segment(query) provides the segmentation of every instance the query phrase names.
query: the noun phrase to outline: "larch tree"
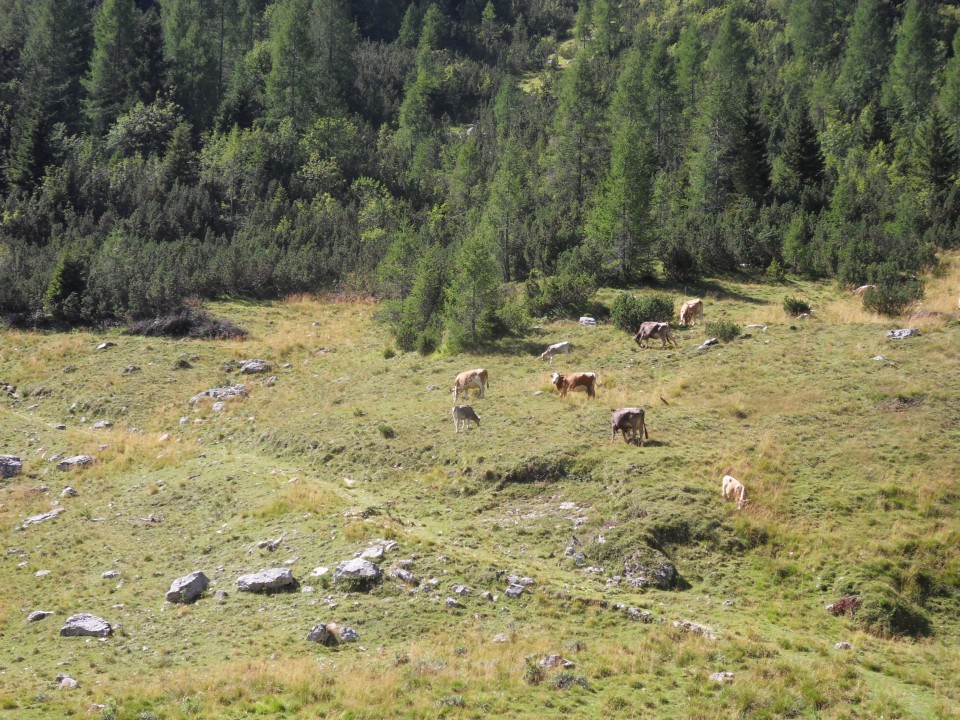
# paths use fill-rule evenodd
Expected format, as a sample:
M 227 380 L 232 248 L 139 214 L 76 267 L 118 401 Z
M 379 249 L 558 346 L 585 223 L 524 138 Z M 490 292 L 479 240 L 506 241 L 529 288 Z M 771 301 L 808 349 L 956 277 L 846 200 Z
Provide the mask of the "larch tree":
M 104 0 L 96 17 L 94 25 L 94 47 L 88 74 L 83 81 L 87 95 L 84 105 L 85 113 L 95 134 L 104 134 L 116 118 L 137 100 L 137 78 L 138 58 L 137 39 L 138 11 L 133 0 Z

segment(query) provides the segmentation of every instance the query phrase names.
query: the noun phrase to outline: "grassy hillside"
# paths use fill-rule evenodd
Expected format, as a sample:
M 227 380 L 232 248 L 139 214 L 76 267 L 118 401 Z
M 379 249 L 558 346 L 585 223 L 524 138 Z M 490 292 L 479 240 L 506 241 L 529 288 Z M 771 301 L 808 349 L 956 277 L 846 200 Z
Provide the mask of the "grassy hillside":
M 863 313 L 858 302 L 832 286 L 714 281 L 702 286 L 707 318 L 768 327 L 699 353 L 704 327 L 677 331 L 678 350 L 638 350 L 627 335 L 608 325 L 546 324 L 539 335 L 501 342 L 484 355 L 447 357 L 384 353 L 391 342 L 371 303 L 300 298 L 269 304 L 222 304 L 212 309 L 251 330 L 243 342 L 173 341 L 104 333 L 0 334 L 0 381 L 15 384 L 21 398 L 0 397 L 0 451 L 23 458 L 23 474 L 0 485 L 0 527 L 5 537 L 0 574 L 0 716 L 145 718 L 334 717 L 960 718 L 960 549 L 960 359 L 960 324 L 940 316 L 919 320 L 922 336 L 890 343 L 884 331 L 900 324 Z M 385 570 L 404 558 L 426 588 L 386 579 L 370 592 L 346 592 L 310 570 L 351 558 L 378 538 L 398 541 L 382 562 Z M 602 383 L 595 400 L 551 393 L 549 366 L 536 357 L 547 344 L 567 339 L 576 346 L 569 362 L 558 356 L 552 369 L 595 370 Z M 454 434 L 449 389 L 458 371 L 483 366 L 491 373 L 488 397 L 470 402 L 482 418 L 481 428 Z M 623 405 L 645 405 L 651 439 L 643 448 L 609 440 L 609 411 Z M 235 592 L 238 575 L 270 567 L 291 567 L 302 591 L 264 596 Z M 654 565 L 669 559 L 680 576 L 674 589 L 635 588 L 620 577 L 629 559 Z M 58 637 L 64 618 L 80 611 L 123 626 L 107 641 Z M 211 577 L 209 592 L 192 606 L 164 604 L 169 581 L 196 569 Z M 960 291 L 960 261 L 929 282 L 926 309 L 950 312 Z M 333 620 L 358 630 L 360 642 L 329 649 L 304 640 L 313 625 Z M 189 405 L 191 395 L 240 380 L 250 393 L 215 412 L 210 401 Z M 223 370 L 225 361 L 260 357 L 275 364 L 276 383 Z M 720 477 L 729 472 L 746 483 L 750 502 L 742 512 L 720 498 Z M 63 473 L 49 459 L 55 454 L 94 454 L 94 467 Z M 810 319 L 791 319 L 780 308 L 785 294 L 808 299 L 815 311 Z M 823 607 L 853 593 L 865 603 L 854 618 L 832 616 Z M 541 656 L 557 652 L 577 664 L 567 671 L 532 669 Z M 877 627 L 894 614 L 885 601 L 902 608 L 893 625 L 921 633 L 888 638 Z M 511 573 L 536 581 L 519 599 L 503 595 Z M 25 518 L 50 509 L 54 500 L 66 510 L 57 518 L 19 530 Z M 676 628 L 674 620 L 712 627 L 715 640 Z M 472 589 L 453 610 L 445 604 L 457 583 Z M 60 691 L 54 678 L 63 672 L 81 687 Z M 634 620 L 620 604 L 650 612 L 649 622 Z M 33 610 L 53 610 L 55 616 L 28 624 Z M 287 533 L 275 553 L 257 545 Z M 722 686 L 707 679 L 721 670 L 735 675 Z M 583 553 L 581 567 L 565 551 Z M 60 498 L 66 484 L 79 495 Z

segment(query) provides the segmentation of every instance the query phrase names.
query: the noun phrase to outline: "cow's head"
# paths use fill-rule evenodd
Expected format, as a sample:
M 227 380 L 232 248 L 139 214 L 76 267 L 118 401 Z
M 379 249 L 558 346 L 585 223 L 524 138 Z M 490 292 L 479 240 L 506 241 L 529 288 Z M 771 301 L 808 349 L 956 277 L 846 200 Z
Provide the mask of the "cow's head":
M 554 372 L 551 377 L 551 383 L 558 386 L 562 378 L 562 375 L 558 373 Z

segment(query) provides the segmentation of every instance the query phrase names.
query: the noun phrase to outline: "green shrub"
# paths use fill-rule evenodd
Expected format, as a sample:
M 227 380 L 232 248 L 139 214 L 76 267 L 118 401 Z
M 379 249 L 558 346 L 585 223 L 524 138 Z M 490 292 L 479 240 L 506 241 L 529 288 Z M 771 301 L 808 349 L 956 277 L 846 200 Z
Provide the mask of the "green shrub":
M 686 283 L 695 282 L 701 279 L 703 275 L 700 265 L 693 253 L 681 244 L 674 242 L 669 245 L 661 255 L 664 271 L 668 278 L 678 283 Z
M 611 320 L 615 326 L 626 332 L 634 333 L 643 322 L 652 321 L 668 322 L 673 318 L 674 304 L 672 297 L 662 294 L 650 295 L 638 298 L 629 293 L 621 293 L 614 302 L 611 308 Z
M 800 299 L 787 296 L 783 302 L 783 307 L 785 312 L 790 315 L 795 316 L 805 313 L 809 313 L 811 309 L 810 305 L 806 302 Z
M 867 631 L 875 635 L 886 637 L 907 635 L 912 636 L 922 636 L 930 634 L 930 623 L 922 611 L 886 584 L 880 583 L 872 583 L 865 588 L 861 595 L 861 604 L 856 613 L 856 620 Z
M 721 342 L 729 342 L 735 339 L 741 334 L 741 330 L 738 324 L 728 320 L 717 320 L 706 323 L 705 328 L 707 336 L 718 338 Z
M 394 429 L 390 426 L 385 424 L 381 424 L 378 426 L 378 430 L 383 437 L 387 439 L 392 439 L 396 437 L 396 433 Z
M 572 317 L 581 314 L 598 287 L 593 276 L 585 272 L 578 272 L 569 268 L 559 274 L 552 276 L 545 276 L 536 270 L 531 272 L 525 284 L 527 307 L 534 316 Z
M 539 662 L 536 656 L 530 656 L 525 659 L 525 664 L 523 678 L 526 683 L 532 685 L 538 685 L 542 683 L 546 676 L 546 672 L 544 668 L 540 666 Z
M 875 287 L 868 289 L 863 298 L 863 305 L 868 310 L 889 316 L 897 316 L 912 303 L 921 299 L 924 294 L 924 287 L 921 279 L 903 276 L 892 262 L 871 266 L 868 270 L 868 274 L 874 282 Z
M 572 672 L 562 671 L 555 674 L 551 681 L 551 685 L 555 688 L 560 689 L 567 689 L 576 686 L 586 689 L 589 687 L 588 681 L 584 675 L 571 673 Z
M 386 347 L 383 352 L 383 358 L 387 360 L 392 359 L 395 355 L 395 351 L 390 347 Z

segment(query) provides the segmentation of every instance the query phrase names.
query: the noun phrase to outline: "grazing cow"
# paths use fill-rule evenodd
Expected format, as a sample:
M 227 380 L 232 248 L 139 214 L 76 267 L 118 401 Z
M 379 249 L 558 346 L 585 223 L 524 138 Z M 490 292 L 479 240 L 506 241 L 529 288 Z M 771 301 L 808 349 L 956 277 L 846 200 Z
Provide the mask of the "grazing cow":
M 702 319 L 703 313 L 703 301 L 700 299 L 685 301 L 681 307 L 679 325 L 686 326 L 693 324 L 698 317 Z
M 863 298 L 869 289 L 876 289 L 876 285 L 868 285 L 870 284 L 858 287 L 852 292 L 859 297 Z
M 661 340 L 661 348 L 665 348 L 668 341 L 672 346 L 677 346 L 671 335 L 670 330 L 669 323 L 651 321 L 642 323 L 634 338 L 640 348 L 646 348 L 645 341 L 652 338 Z
M 551 381 L 557 388 L 561 397 L 565 396 L 568 391 L 581 387 L 584 387 L 589 397 L 595 397 L 595 387 L 597 379 L 596 374 L 591 372 L 584 373 L 569 373 L 565 374 L 555 373 L 552 374 Z
M 485 369 L 479 368 L 473 370 L 465 371 L 457 375 L 453 391 L 454 400 L 456 401 L 461 393 L 466 395 L 470 387 L 474 387 L 478 389 L 479 393 L 478 397 L 482 399 L 485 394 L 485 388 L 489 387 L 488 375 Z
M 738 510 L 742 510 L 747 502 L 746 497 L 746 490 L 744 485 L 737 479 L 729 475 L 725 475 L 722 480 L 722 495 L 724 499 L 737 502 Z
M 645 409 L 632 407 L 618 409 L 613 412 L 611 419 L 612 440 L 614 440 L 618 431 L 622 432 L 625 443 L 629 442 L 628 435 L 628 431 L 631 431 L 632 439 L 638 441 L 638 444 L 642 445 L 644 437 L 649 438 L 645 422 Z
M 469 421 L 473 421 L 479 428 L 480 423 L 480 419 L 471 406 L 463 405 L 457 405 L 452 408 L 452 413 L 455 426 L 455 432 L 458 432 L 462 426 L 465 430 L 469 428 Z
M 540 356 L 541 361 L 549 359 L 551 366 L 554 355 L 565 353 L 568 359 L 572 346 L 569 341 L 563 341 L 549 346 Z

